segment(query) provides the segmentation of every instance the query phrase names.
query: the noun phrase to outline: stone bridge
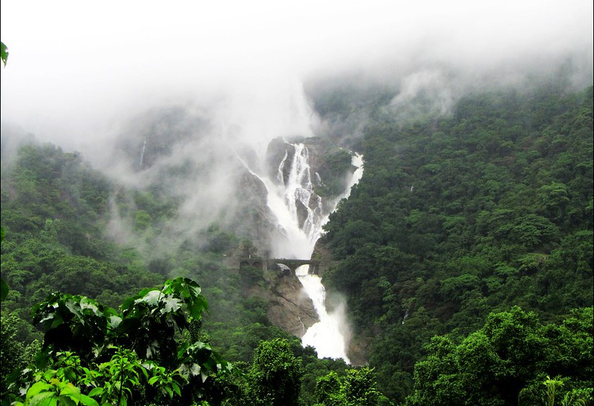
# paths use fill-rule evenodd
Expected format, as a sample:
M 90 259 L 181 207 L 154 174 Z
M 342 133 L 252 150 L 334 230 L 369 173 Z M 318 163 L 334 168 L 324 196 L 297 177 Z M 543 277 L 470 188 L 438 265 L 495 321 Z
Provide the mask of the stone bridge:
M 280 264 L 287 266 L 290 270 L 292 276 L 294 276 L 297 268 L 303 265 L 309 265 L 309 274 L 318 274 L 319 270 L 319 261 L 312 260 L 296 259 L 289 259 L 273 258 L 267 260 L 267 268 L 275 265 Z
M 265 271 L 276 265 L 285 265 L 289 270 L 291 276 L 295 276 L 295 272 L 297 268 L 303 265 L 309 265 L 309 274 L 318 274 L 319 270 L 319 261 L 308 259 L 297 259 L 275 258 L 264 258 L 252 256 L 240 259 L 240 268 L 247 265 L 261 268 Z

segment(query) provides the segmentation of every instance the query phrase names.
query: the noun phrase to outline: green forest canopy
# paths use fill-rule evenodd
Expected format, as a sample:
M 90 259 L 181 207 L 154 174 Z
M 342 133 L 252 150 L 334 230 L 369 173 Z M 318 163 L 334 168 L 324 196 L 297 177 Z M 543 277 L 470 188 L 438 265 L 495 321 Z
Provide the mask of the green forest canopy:
M 7 393 L 8 375 L 29 363 L 48 337 L 29 325 L 31 308 L 52 298 L 65 303 L 90 303 L 115 308 L 137 292 L 178 276 L 197 279 L 210 303 L 210 314 L 202 320 L 199 331 L 180 337 L 188 345 L 203 342 L 252 378 L 229 378 L 233 389 L 222 402 L 239 402 L 246 395 L 274 405 L 274 400 L 263 395 L 261 377 L 274 362 L 256 368 L 255 357 L 275 339 L 285 340 L 280 351 L 297 372 L 288 375 L 302 404 L 463 404 L 508 405 L 539 404 L 541 391 L 558 384 L 558 397 L 591 398 L 592 349 L 592 87 L 580 92 L 568 92 L 549 85 L 526 91 L 502 89 L 468 95 L 461 99 L 450 116 L 423 116 L 409 122 L 395 122 L 389 110 L 378 103 L 358 147 L 365 157 L 365 176 L 331 218 L 322 244 L 331 251 L 335 262 L 323 275 L 330 289 L 346 293 L 357 346 L 366 348 L 370 370 L 349 373 L 343 361 L 317 360 L 314 352 L 267 322 L 267 300 L 243 296 L 245 283 L 263 283 L 257 274 L 246 279 L 224 264 L 224 252 L 239 250 L 242 238 L 213 226 L 206 235 L 213 248 L 200 251 L 188 240 L 167 257 L 147 260 L 136 248 L 119 246 L 104 237 L 112 200 L 130 217 L 136 236 L 149 242 L 176 212 L 179 202 L 159 190 L 126 190 L 91 168 L 75 153 L 66 153 L 51 144 L 22 146 L 13 166 L 2 170 L 2 227 L 7 231 L 2 246 L 2 277 L 11 287 L 2 305 L 2 359 L 3 393 Z M 102 363 L 87 359 L 84 348 L 67 348 L 73 355 L 55 354 L 47 370 L 66 371 L 72 361 L 92 370 Z M 114 364 L 126 359 L 132 371 L 146 355 L 124 345 L 100 361 Z M 173 375 L 160 375 L 156 381 L 175 392 Z M 159 401 L 176 398 L 164 388 Z M 356 382 L 364 382 L 362 391 L 350 390 Z M 171 374 L 176 370 L 173 362 L 162 373 Z M 149 376 L 142 393 L 129 396 L 147 396 Z M 47 296 L 56 290 L 72 296 Z M 73 321 L 64 320 L 63 326 L 74 329 Z M 111 396 L 107 389 L 93 397 Z M 165 357 L 179 356 L 172 349 Z

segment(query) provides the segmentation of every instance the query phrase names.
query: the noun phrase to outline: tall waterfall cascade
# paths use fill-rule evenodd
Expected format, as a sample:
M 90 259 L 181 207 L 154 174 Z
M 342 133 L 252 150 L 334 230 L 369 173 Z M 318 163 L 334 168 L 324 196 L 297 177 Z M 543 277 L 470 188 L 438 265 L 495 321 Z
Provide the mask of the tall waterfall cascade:
M 280 258 L 310 259 L 317 241 L 322 233 L 322 227 L 328 220 L 329 214 L 333 211 L 340 200 L 349 196 L 351 188 L 360 180 L 363 170 L 362 156 L 356 154 L 352 155 L 352 163 L 356 168 L 344 193 L 334 200 L 323 205 L 322 198 L 315 193 L 312 178 L 318 183 L 319 177 L 318 173 L 313 174 L 309 164 L 309 151 L 303 143 L 287 144 L 295 150 L 293 154 L 286 153 L 278 168 L 276 182 L 269 179 L 262 179 L 268 190 L 267 204 L 277 221 L 277 228 L 284 238 L 276 241 L 272 248 L 272 256 Z M 327 311 L 325 304 L 325 290 L 320 277 L 309 273 L 308 266 L 304 264 L 296 272 L 305 293 L 311 298 L 320 321 L 310 327 L 302 338 L 303 345 L 312 345 L 317 351 L 319 357 L 342 358 L 347 362 L 348 330 L 344 310 L 339 306 L 331 312 Z

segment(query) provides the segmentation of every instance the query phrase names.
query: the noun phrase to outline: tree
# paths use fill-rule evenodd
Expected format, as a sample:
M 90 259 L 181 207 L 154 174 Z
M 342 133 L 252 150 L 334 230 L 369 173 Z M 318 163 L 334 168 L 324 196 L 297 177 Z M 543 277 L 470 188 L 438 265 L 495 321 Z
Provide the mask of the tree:
M 335 373 L 331 372 L 325 376 L 319 378 L 316 385 L 315 394 L 316 401 L 321 405 L 328 406 L 375 406 L 379 405 L 380 399 L 385 399 L 376 388 L 376 383 L 374 374 L 374 370 L 368 367 L 364 367 L 357 369 L 348 369 L 345 376 L 341 378 Z
M 479 405 L 499 406 L 534 405 L 534 392 L 540 393 L 544 376 L 561 372 L 567 373 L 564 384 L 568 391 L 576 394 L 591 391 L 592 353 L 592 307 L 585 311 L 575 311 L 561 324 L 542 324 L 533 312 L 525 312 L 516 306 L 508 312 L 492 313 L 483 327 L 456 344 L 447 337 L 434 337 L 427 347 L 428 354 L 427 359 L 416 364 L 414 393 L 407 398 L 407 405 L 437 405 L 450 406 Z M 551 380 L 548 390 L 556 389 Z
M 373 369 L 366 367 L 358 369 L 352 369 L 348 370 L 342 388 L 346 402 L 346 406 L 377 406 L 381 394 L 377 391 Z
M 592 404 L 593 398 L 593 388 L 575 388 L 568 390 L 563 390 L 567 383 L 570 383 L 568 379 L 560 376 L 553 378 L 547 375 L 542 381 L 536 381 L 532 384 L 521 391 L 519 396 L 520 404 L 530 405 L 555 406 L 587 406 Z
M 300 381 L 302 376 L 301 361 L 294 356 L 287 340 L 281 339 L 272 339 L 274 340 L 261 342 L 255 352 L 253 364 L 249 374 L 249 391 L 253 404 L 264 406 L 297 406 L 299 402 Z
M 326 376 L 320 377 L 317 381 L 315 391 L 315 398 L 318 403 L 325 406 L 342 406 L 344 403 L 344 397 L 341 391 L 341 383 L 338 376 L 335 372 L 329 372 Z

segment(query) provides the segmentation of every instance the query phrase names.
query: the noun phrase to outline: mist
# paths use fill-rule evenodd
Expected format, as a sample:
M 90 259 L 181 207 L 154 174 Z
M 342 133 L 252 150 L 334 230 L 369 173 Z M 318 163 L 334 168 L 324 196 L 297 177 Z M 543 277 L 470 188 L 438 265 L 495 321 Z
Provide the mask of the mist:
M 2 0 L 2 39 L 9 51 L 8 63 L 2 71 L 2 111 L 3 137 L 20 132 L 80 153 L 92 164 L 128 187 L 142 189 L 162 178 L 166 171 L 185 162 L 193 168 L 191 177 L 167 180 L 172 195 L 182 198 L 180 216 L 171 227 L 172 233 L 192 234 L 204 229 L 214 219 L 230 218 L 238 207 L 236 186 L 246 166 L 259 174 L 268 143 L 275 138 L 308 137 L 330 132 L 350 132 L 342 137 L 357 137 L 366 115 L 357 116 L 358 125 L 340 125 L 317 113 L 314 98 L 321 88 L 343 77 L 353 86 L 384 86 L 392 91 L 385 108 L 406 114 L 409 103 L 423 90 L 435 103 L 437 113 L 446 114 L 458 98 L 466 92 L 497 85 L 520 85 L 530 78 L 549 77 L 564 66 L 569 86 L 577 88 L 592 84 L 592 2 L 584 0 L 560 1 L 417 2 L 391 1 L 305 1 L 285 3 L 269 1 L 173 2 L 139 1 L 88 3 L 73 1 L 44 2 L 40 1 Z M 150 142 L 165 151 L 143 167 L 142 146 Z M 159 125 L 159 117 L 175 117 L 175 124 Z M 113 226 L 122 236 L 121 224 Z

